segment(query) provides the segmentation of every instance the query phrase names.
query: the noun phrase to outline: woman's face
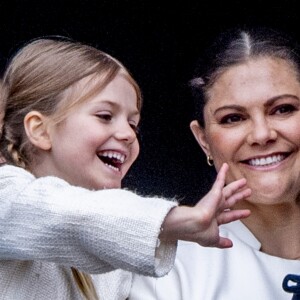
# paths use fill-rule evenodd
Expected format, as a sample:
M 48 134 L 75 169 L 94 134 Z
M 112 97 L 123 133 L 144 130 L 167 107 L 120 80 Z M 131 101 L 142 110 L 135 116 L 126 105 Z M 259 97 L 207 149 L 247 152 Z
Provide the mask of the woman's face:
M 251 201 L 257 201 L 265 203 L 279 203 L 283 201 L 293 201 L 299 193 L 300 187 L 300 84 L 297 79 L 294 69 L 285 61 L 277 59 L 261 58 L 237 66 L 231 67 L 222 74 L 211 88 L 208 102 L 205 107 L 204 113 L 205 117 L 205 129 L 200 128 L 194 120 L 191 124 L 191 128 L 197 140 L 205 152 L 212 156 L 217 171 L 223 162 L 227 162 L 230 167 L 227 177 L 227 183 L 242 177 L 247 179 L 248 185 L 252 190 Z
M 137 105 L 137 98 L 135 90 L 132 86 L 122 75 L 118 75 L 98 94 L 77 106 L 67 115 L 66 119 L 57 125 L 50 125 L 48 130 L 51 146 L 49 150 L 44 152 L 42 163 L 36 171 L 37 175 L 43 176 L 48 175 L 54 175 L 64 179 L 72 184 L 92 189 L 115 188 L 121 188 L 121 181 L 139 154 L 139 145 L 135 131 L 138 125 L 140 119 L 140 115 Z M 84 79 L 79 84 L 84 88 L 85 83 Z

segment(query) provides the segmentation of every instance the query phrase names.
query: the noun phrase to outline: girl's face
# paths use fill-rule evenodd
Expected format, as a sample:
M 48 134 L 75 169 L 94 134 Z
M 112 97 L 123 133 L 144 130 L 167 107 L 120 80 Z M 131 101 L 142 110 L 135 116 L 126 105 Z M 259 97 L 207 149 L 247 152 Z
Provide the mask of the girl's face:
M 109 83 L 100 93 L 74 108 L 68 115 L 64 121 L 57 125 L 51 126 L 49 132 L 51 143 L 51 148 L 44 159 L 42 166 L 43 170 L 35 172 L 44 175 L 54 175 L 64 179 L 72 184 L 91 189 L 117 188 L 121 188 L 121 181 L 139 154 L 139 145 L 136 134 L 136 130 L 140 120 L 140 115 L 137 105 L 137 97 L 134 88 L 120 73 L 116 78 Z M 83 80 L 78 83 L 84 85 L 85 81 Z
M 230 167 L 227 177 L 227 183 L 242 177 L 247 179 L 248 185 L 252 190 L 252 195 L 249 201 L 260 203 L 280 203 L 286 201 L 295 201 L 300 189 L 300 84 L 292 67 L 283 60 L 267 58 L 260 58 L 237 66 L 231 67 L 222 74 L 211 88 L 208 102 L 204 109 L 206 128 L 200 128 L 194 120 L 191 124 L 191 128 L 196 138 L 204 151 L 212 156 L 216 168 L 219 169 L 223 162 L 227 162 Z

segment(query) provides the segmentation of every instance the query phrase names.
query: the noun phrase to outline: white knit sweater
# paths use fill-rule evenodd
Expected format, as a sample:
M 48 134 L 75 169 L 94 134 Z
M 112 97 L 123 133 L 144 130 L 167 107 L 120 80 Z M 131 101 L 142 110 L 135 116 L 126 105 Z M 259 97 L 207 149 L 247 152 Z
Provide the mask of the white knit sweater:
M 58 178 L 52 177 L 35 178 L 32 174 L 20 168 L 11 166 L 1 166 L 0 171 L 0 299 L 10 300 L 51 299 L 56 300 L 73 299 L 82 299 L 70 271 L 71 266 L 92 274 L 99 274 L 120 268 L 130 271 L 152 276 L 162 276 L 169 272 L 174 263 L 176 248 L 176 244 L 158 244 L 158 234 L 165 215 L 178 203 L 157 198 L 150 198 L 141 197 L 129 191 L 118 189 L 92 191 L 77 187 L 71 186 L 66 182 Z M 95 276 L 96 280 L 101 280 L 101 276 Z

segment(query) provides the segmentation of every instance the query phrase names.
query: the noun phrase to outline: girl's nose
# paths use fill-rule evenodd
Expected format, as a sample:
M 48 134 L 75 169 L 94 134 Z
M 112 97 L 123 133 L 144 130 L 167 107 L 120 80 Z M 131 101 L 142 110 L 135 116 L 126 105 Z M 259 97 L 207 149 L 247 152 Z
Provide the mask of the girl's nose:
M 277 137 L 277 132 L 275 128 L 270 124 L 268 122 L 265 118 L 261 118 L 252 122 L 250 132 L 247 139 L 249 144 L 253 145 L 257 144 L 258 145 L 262 145 L 264 146 L 270 143 L 275 141 Z
M 136 131 L 130 126 L 131 125 L 127 123 L 125 124 L 119 125 L 119 127 L 115 134 L 115 136 L 118 140 L 122 140 L 125 141 L 130 144 L 131 143 L 132 143 L 136 140 L 137 136 Z

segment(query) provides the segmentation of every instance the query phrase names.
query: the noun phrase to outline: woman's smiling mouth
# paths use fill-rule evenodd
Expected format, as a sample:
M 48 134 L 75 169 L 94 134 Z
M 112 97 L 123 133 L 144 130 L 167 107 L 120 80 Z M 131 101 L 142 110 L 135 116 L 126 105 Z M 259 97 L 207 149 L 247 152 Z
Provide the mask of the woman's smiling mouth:
M 249 160 L 242 161 L 242 162 L 252 166 L 258 167 L 262 167 L 274 165 L 281 162 L 282 161 L 287 157 L 288 157 L 290 153 L 285 153 L 287 154 L 279 154 L 262 157 L 257 158 L 253 158 Z

